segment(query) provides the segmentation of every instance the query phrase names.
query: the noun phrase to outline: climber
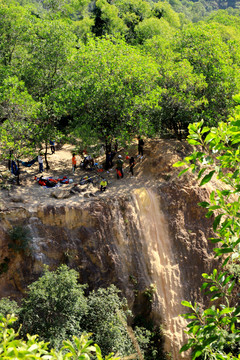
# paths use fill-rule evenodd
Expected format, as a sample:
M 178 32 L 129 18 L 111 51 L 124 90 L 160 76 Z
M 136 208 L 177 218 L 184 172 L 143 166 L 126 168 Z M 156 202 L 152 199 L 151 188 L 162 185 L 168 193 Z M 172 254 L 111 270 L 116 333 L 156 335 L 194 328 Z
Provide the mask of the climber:
M 124 175 L 123 174 L 123 163 L 122 156 L 120 155 L 118 155 L 117 166 L 116 165 L 117 179 L 118 179 L 122 177 L 122 179 Z
M 100 183 L 100 191 L 103 191 L 101 192 L 106 191 L 106 188 L 108 184 L 106 179 L 103 179 Z

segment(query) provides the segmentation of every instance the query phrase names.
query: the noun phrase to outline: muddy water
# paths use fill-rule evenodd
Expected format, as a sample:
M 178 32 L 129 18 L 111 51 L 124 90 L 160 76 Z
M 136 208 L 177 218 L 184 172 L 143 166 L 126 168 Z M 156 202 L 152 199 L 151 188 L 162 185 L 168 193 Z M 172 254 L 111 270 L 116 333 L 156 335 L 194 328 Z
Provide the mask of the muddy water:
M 149 265 L 148 270 L 148 274 L 155 289 L 153 305 L 154 318 L 160 317 L 164 327 L 165 343 L 165 350 L 172 353 L 173 359 L 180 359 L 179 350 L 183 343 L 184 339 L 184 329 L 186 325 L 185 320 L 178 316 L 182 312 L 181 302 L 184 298 L 182 294 L 179 267 L 173 256 L 171 241 L 168 232 L 168 225 L 160 208 L 159 201 L 155 193 L 150 190 L 142 188 L 135 190 L 134 195 L 136 210 L 138 216 L 141 235 L 145 239 L 144 244 L 144 251 L 146 259 L 145 263 Z

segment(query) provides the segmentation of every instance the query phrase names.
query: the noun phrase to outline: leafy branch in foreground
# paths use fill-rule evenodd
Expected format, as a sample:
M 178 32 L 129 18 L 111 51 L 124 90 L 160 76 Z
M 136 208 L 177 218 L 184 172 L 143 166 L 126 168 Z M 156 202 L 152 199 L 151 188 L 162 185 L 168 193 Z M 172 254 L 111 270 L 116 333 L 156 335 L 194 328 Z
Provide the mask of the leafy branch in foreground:
M 227 123 L 222 122 L 213 128 L 205 127 L 203 121 L 189 125 L 188 143 L 197 147 L 190 156 L 173 165 L 177 167 L 186 166 L 179 175 L 183 174 L 189 170 L 196 174 L 201 186 L 205 185 L 214 177 L 219 180 L 220 188 L 212 191 L 209 200 L 197 204 L 207 210 L 206 217 L 214 216 L 213 229 L 217 236 L 209 240 L 219 245 L 214 249 L 215 255 L 220 260 L 221 270 L 214 269 L 212 274 L 201 274 L 205 280 L 201 287 L 210 297 L 211 306 L 204 310 L 196 303 L 193 305 L 186 301 L 182 301 L 182 305 L 190 308 L 192 312 L 181 315 L 189 321 L 187 327 L 188 341 L 180 350 L 181 352 L 192 349 L 192 360 L 198 358 L 219 360 L 240 359 L 240 314 L 239 289 L 240 280 L 231 272 L 232 266 L 240 268 L 240 199 L 239 195 L 240 187 L 239 167 L 240 157 L 240 95 L 233 99 L 239 104 L 236 108 L 235 117 L 230 119 Z
M 0 357 L 2 360 L 13 359 L 32 359 L 61 360 L 70 359 L 75 360 L 79 359 L 86 360 L 94 359 L 101 360 L 117 360 L 121 358 L 115 357 L 112 353 L 103 358 L 101 351 L 98 345 L 94 344 L 90 338 L 91 334 L 82 334 L 80 338 L 73 336 L 73 341 L 68 340 L 63 342 L 63 346 L 59 352 L 58 352 L 53 349 L 49 350 L 48 347 L 48 343 L 42 341 L 38 341 L 36 334 L 32 336 L 28 335 L 26 341 L 19 339 L 19 332 L 16 332 L 11 326 L 16 321 L 16 317 L 8 315 L 5 319 L 1 314 L 0 317 Z

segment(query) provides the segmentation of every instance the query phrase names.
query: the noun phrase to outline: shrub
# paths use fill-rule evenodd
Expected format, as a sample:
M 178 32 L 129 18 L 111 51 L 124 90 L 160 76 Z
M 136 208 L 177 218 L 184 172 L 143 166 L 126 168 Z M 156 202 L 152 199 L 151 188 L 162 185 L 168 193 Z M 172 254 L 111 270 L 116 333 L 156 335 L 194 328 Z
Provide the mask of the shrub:
M 16 252 L 24 251 L 25 252 L 29 253 L 31 249 L 30 245 L 31 241 L 31 235 L 30 231 L 27 227 L 19 226 L 14 226 L 9 232 L 10 241 L 9 245 L 8 245 L 10 249 L 12 249 Z

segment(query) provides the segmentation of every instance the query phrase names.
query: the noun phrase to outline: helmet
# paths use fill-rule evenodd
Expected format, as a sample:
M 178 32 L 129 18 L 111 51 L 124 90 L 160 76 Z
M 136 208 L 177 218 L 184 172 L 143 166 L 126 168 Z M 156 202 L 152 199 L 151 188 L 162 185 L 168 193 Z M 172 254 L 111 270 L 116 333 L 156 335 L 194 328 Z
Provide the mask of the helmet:
M 118 155 L 118 158 L 122 158 L 122 156 L 120 155 Z

